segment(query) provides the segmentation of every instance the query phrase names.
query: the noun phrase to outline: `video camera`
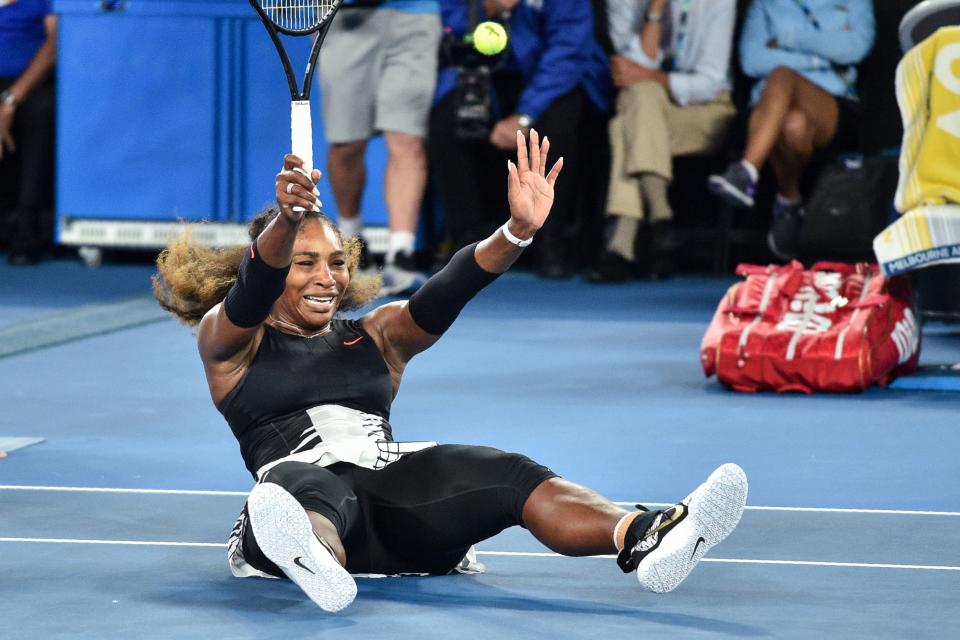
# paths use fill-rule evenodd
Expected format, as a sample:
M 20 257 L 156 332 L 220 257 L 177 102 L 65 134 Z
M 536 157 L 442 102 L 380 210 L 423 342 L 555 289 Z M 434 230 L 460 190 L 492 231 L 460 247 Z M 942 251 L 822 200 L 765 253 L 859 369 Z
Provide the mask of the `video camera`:
M 455 134 L 458 140 L 484 140 L 488 138 L 493 124 L 493 114 L 491 88 L 491 75 L 505 62 L 506 52 L 493 56 L 488 56 L 476 51 L 471 42 L 462 37 L 447 32 L 441 41 L 440 56 L 439 63 L 441 67 L 455 67 L 457 79 L 455 91 L 455 117 L 456 123 Z

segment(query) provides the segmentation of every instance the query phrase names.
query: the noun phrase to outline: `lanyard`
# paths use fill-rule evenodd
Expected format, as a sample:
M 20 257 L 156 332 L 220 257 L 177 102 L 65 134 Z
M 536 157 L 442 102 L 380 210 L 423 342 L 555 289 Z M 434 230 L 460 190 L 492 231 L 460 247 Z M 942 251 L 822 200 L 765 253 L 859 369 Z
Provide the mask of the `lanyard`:
M 843 66 L 833 65 L 834 70 L 846 86 L 848 96 L 854 96 L 856 93 L 856 70 L 854 65 Z M 811 23 L 815 30 L 821 31 L 821 26 L 808 4 L 803 0 L 794 0 L 795 4 L 799 7 L 804 14 Z
M 676 18 L 671 18 L 671 28 L 674 30 L 672 50 L 666 64 L 666 69 L 672 70 L 681 59 L 686 42 L 688 28 L 690 8 L 693 0 L 679 0 L 678 14 Z
M 814 28 L 818 31 L 822 30 L 820 24 L 809 5 L 803 0 L 794 0 L 795 3 L 809 20 Z

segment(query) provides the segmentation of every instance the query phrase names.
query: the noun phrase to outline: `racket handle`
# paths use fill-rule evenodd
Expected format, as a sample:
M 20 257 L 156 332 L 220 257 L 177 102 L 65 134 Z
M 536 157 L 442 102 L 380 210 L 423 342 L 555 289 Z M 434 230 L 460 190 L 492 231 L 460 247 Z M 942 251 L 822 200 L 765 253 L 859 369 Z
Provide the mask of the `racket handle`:
M 312 132 L 312 122 L 309 100 L 291 101 L 291 145 L 292 153 L 304 161 L 308 177 L 312 171 L 313 165 Z M 294 207 L 294 211 L 302 211 L 302 207 Z

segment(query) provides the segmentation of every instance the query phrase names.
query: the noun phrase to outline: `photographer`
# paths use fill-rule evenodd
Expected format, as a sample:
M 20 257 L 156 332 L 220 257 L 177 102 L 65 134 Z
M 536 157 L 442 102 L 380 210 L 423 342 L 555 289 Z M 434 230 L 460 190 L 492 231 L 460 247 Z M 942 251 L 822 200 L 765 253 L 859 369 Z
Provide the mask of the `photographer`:
M 432 170 L 437 182 L 453 251 L 490 234 L 501 218 L 505 187 L 499 168 L 506 164 L 507 152 L 513 146 L 518 129 L 526 135 L 532 127 L 549 139 L 554 157 L 564 157 L 564 179 L 558 182 L 553 216 L 538 233 L 533 245 L 537 271 L 542 277 L 570 277 L 574 268 L 564 230 L 573 222 L 577 196 L 577 126 L 599 111 L 609 111 L 613 92 L 606 56 L 594 36 L 594 18 L 590 3 L 579 0 L 439 0 L 445 35 L 436 99 L 430 121 L 429 148 Z M 510 34 L 508 48 L 496 57 L 481 56 L 463 42 L 464 35 L 471 32 L 477 21 L 494 20 L 503 24 Z

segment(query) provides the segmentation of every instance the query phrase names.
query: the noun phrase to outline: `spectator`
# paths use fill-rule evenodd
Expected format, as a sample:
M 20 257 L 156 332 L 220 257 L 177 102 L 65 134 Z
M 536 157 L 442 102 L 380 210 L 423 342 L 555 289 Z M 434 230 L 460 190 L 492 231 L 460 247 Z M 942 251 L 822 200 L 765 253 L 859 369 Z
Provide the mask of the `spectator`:
M 857 124 L 860 108 L 856 92 L 857 64 L 868 54 L 874 39 L 874 17 L 871 0 L 753 0 L 748 11 L 740 44 L 741 65 L 748 76 L 759 79 L 752 91 L 747 143 L 742 160 L 731 164 L 723 174 L 710 176 L 709 189 L 736 207 L 752 207 L 760 170 L 769 158 L 775 174 L 778 192 L 774 204 L 768 243 L 777 256 L 787 260 L 794 256 L 800 224 L 800 180 L 815 151 L 844 151 L 858 147 Z
M 608 126 L 613 157 L 606 211 L 613 231 L 596 267 L 588 273 L 588 279 L 595 282 L 625 281 L 640 272 L 635 249 L 638 226 L 646 219 L 650 228 L 649 276 L 658 278 L 675 270 L 675 253 L 679 246 L 673 230 L 673 213 L 666 193 L 672 177 L 672 156 L 711 152 L 720 146 L 736 112 L 730 97 L 729 65 L 736 11 L 736 0 L 608 0 L 609 28 L 615 52 L 610 61 L 614 84 L 620 89 L 615 116 Z
M 56 55 L 56 18 L 53 14 L 50 0 L 20 0 L 16 2 L 0 2 L 0 127 L 0 223 L 5 222 L 9 229 L 8 263 L 22 265 L 36 262 L 44 250 L 52 244 L 53 208 L 53 184 L 50 179 L 53 169 L 54 135 L 54 85 L 53 72 Z
M 368 139 L 379 131 L 383 133 L 387 149 L 384 189 L 390 231 L 383 275 L 385 295 L 411 293 L 425 280 L 416 269 L 413 257 L 415 238 L 427 175 L 427 160 L 424 140 L 430 106 L 436 83 L 436 53 L 440 37 L 438 0 L 385 0 L 381 3 L 348 0 L 333 22 L 320 54 L 320 70 L 326 138 L 329 144 L 328 174 L 339 212 L 339 225 L 346 236 L 361 236 L 363 227 L 360 207 L 365 181 L 365 151 Z
M 437 96 L 430 122 L 430 157 L 453 251 L 489 235 L 502 217 L 505 188 L 501 170 L 515 144 L 517 129 L 527 135 L 532 127 L 548 139 L 554 157 L 564 157 L 564 177 L 557 184 L 557 202 L 553 215 L 536 237 L 534 256 L 537 270 L 542 277 L 570 277 L 574 265 L 566 232 L 575 221 L 577 193 L 578 124 L 609 109 L 612 93 L 606 57 L 595 38 L 592 5 L 582 0 L 548 0 L 520 2 L 516 0 L 474 0 L 474 6 L 463 0 L 440 0 L 442 18 L 452 59 L 445 60 L 439 76 Z M 496 59 L 482 57 L 461 45 L 471 22 L 494 19 L 506 25 L 510 33 L 508 49 Z

